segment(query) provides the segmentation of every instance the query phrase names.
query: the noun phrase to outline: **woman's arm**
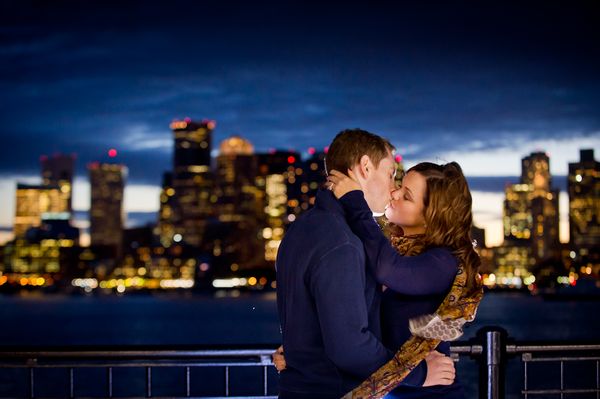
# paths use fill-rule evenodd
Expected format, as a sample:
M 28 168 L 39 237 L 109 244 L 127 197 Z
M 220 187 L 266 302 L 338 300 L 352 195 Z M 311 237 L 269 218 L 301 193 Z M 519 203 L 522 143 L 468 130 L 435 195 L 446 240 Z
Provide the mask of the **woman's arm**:
M 345 210 L 348 223 L 353 231 L 363 242 L 369 266 L 372 270 L 378 282 L 397 292 L 409 295 L 443 294 L 447 291 L 455 277 L 458 265 L 455 256 L 446 248 L 435 248 L 429 249 L 417 256 L 402 256 L 392 246 L 374 219 L 371 211 L 366 202 L 362 191 L 356 190 L 347 193 L 339 199 Z

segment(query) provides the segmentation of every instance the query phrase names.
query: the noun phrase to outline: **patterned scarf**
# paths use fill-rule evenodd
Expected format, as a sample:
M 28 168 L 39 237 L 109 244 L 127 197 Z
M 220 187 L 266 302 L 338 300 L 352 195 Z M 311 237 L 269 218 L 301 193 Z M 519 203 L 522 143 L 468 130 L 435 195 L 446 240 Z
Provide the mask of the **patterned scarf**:
M 478 306 L 483 296 L 483 292 L 480 279 L 478 279 L 478 289 L 471 293 L 466 290 L 467 275 L 461 263 L 449 292 L 435 313 L 430 315 L 425 315 L 409 320 L 409 326 L 412 336 L 402 345 L 393 358 L 374 373 L 358 387 L 344 396 L 343 399 L 380 399 L 397 387 L 403 380 L 430 352 L 436 348 L 441 341 L 450 341 L 458 339 L 463 333 L 462 328 L 465 323 L 474 320 Z M 402 254 L 409 256 L 417 254 L 413 245 L 417 236 L 405 237 L 391 236 L 392 245 Z

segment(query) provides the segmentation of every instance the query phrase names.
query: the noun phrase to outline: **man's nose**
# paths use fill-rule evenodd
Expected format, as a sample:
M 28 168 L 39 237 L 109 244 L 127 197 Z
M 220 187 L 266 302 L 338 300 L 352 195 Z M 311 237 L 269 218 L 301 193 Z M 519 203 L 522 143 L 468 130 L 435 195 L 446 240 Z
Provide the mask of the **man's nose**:
M 391 196 L 393 200 L 398 200 L 398 199 L 400 195 L 400 189 L 398 188 L 395 189 L 391 191 Z

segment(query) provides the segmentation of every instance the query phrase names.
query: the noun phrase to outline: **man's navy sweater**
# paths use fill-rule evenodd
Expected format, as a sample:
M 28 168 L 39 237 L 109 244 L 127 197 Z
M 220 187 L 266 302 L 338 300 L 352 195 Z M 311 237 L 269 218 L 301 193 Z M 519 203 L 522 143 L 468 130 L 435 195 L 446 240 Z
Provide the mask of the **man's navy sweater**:
M 380 298 L 379 288 L 371 272 L 367 271 L 363 243 L 356 237 L 347 224 L 342 206 L 330 191 L 320 190 L 317 194 L 315 206 L 296 221 L 288 230 L 280 246 L 276 263 L 277 272 L 278 308 L 287 368 L 280 375 L 280 397 L 308 398 L 327 397 L 338 398 L 354 388 L 386 362 L 394 355 L 381 344 L 379 312 Z

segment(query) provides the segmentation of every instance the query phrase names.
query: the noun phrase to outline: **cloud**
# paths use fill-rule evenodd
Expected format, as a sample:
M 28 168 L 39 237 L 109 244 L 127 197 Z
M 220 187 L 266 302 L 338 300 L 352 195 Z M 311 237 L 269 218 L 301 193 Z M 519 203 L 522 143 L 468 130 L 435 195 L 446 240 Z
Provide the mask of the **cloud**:
M 149 126 L 145 125 L 134 125 L 127 128 L 122 137 L 121 145 L 131 151 L 161 150 L 170 153 L 173 146 L 173 138 L 165 133 L 166 128 L 161 131 L 151 131 Z
M 566 176 L 568 172 L 568 163 L 578 162 L 580 158 L 579 149 L 589 148 L 594 149 L 596 154 L 600 154 L 600 133 L 593 136 L 585 137 L 542 140 L 530 140 L 520 137 L 515 137 L 512 142 L 506 142 L 497 148 L 480 151 L 449 150 L 433 147 L 429 150 L 432 155 L 437 153 L 442 162 L 458 161 L 467 176 L 502 176 L 506 175 L 521 176 L 521 159 L 533 152 L 546 152 L 550 159 L 550 171 L 553 176 Z M 564 188 L 564 181 L 560 186 Z M 423 161 L 432 159 L 419 159 Z M 414 163 L 419 162 L 415 159 Z M 408 162 L 413 160 L 405 160 Z

